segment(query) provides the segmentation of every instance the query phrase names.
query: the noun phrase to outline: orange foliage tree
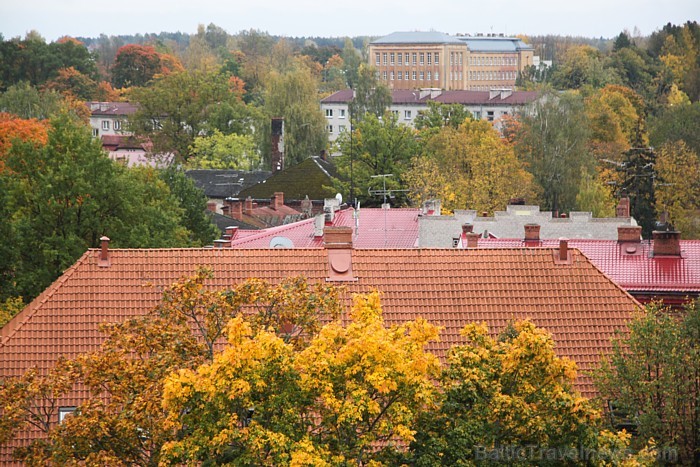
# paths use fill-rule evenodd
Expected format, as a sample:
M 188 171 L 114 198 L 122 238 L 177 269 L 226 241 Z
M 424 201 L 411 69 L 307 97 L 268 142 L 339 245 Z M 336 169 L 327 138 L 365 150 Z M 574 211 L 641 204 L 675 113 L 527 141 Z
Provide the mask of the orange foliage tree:
M 48 123 L 35 119 L 23 119 L 8 113 L 0 112 L 0 174 L 6 170 L 4 161 L 5 157 L 15 142 L 19 141 L 33 144 L 37 147 L 43 146 L 48 140 Z

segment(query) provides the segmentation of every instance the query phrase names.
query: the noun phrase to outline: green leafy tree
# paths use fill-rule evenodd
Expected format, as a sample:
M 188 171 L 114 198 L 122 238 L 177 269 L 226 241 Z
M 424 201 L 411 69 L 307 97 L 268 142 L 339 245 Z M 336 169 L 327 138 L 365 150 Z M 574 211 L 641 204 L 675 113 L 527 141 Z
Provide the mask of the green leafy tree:
M 341 56 L 343 61 L 343 74 L 348 87 L 356 89 L 361 79 L 359 75 L 363 72 L 360 69 L 363 64 L 362 56 L 356 48 L 350 38 L 345 38 Z
M 608 186 L 602 181 L 600 177 L 590 173 L 588 170 L 584 169 L 576 197 L 576 204 L 577 210 L 582 211 L 592 212 L 593 216 L 599 218 L 615 216 L 615 207 L 616 203 Z
M 258 170 L 262 162 L 252 136 L 233 134 L 225 135 L 215 129 L 211 136 L 195 138 L 188 167 L 210 169 L 223 169 Z
M 138 111 L 130 117 L 129 126 L 138 136 L 148 138 L 153 144 L 152 152 L 156 154 L 172 153 L 175 157 L 175 162 L 186 162 L 190 156 L 189 148 L 193 145 L 195 137 L 212 133 L 215 128 L 227 134 L 246 128 L 250 131 L 250 122 L 244 105 L 232 91 L 227 77 L 216 72 L 193 71 L 173 73 L 158 79 L 148 88 L 137 88 L 132 90 L 131 97 L 138 105 Z
M 265 97 L 265 111 L 268 117 L 284 117 L 284 130 L 285 158 L 287 166 L 294 165 L 313 155 L 318 155 L 327 145 L 327 139 L 325 127 L 325 119 L 318 105 L 318 84 L 308 68 L 301 63 L 297 63 L 290 71 L 283 73 L 272 72 L 266 84 Z
M 471 114 L 462 104 L 445 104 L 433 101 L 428 101 L 428 106 L 426 110 L 419 111 L 414 121 L 414 125 L 417 130 L 422 130 L 439 129 L 448 126 L 454 128 L 458 128 L 464 121 L 473 119 Z
M 688 175 L 700 173 L 700 157 L 682 141 L 663 144 L 659 149 L 657 154 L 655 170 L 661 182 L 655 187 L 655 205 L 657 213 L 666 212 L 670 215 L 670 220 L 676 229 L 681 231 L 684 238 L 700 239 L 700 178 Z
M 638 433 L 638 444 L 653 439 L 660 448 L 677 449 L 682 464 L 695 465 L 700 461 L 700 388 L 698 381 L 700 369 L 700 302 L 696 300 L 687 304 L 679 314 L 657 303 L 647 305 L 645 312 L 634 318 L 628 325 L 629 333 L 615 340 L 613 353 L 606 361 L 597 378 L 597 383 L 603 397 L 613 402 L 618 409 L 629 415 Z
M 664 181 L 657 179 L 655 166 L 657 155 L 652 147 L 632 147 L 623 154 L 623 162 L 617 166 L 622 182 L 620 186 L 620 192 L 629 195 L 631 204 L 631 214 L 643 228 L 642 233 L 644 238 L 650 238 L 657 218 L 655 209 L 656 203 L 656 183 Z
M 566 211 L 575 207 L 575 198 L 582 168 L 592 167 L 593 161 L 587 149 L 589 130 L 582 99 L 576 95 L 569 93 L 560 95 L 548 91 L 535 101 L 520 117 L 520 123 L 515 142 L 516 152 L 526 163 L 536 182 L 542 189 L 542 197 L 540 205 L 547 210 L 558 211 Z
M 367 114 L 363 120 L 354 125 L 352 132 L 344 132 L 337 139 L 342 155 L 335 160 L 340 175 L 345 182 L 338 182 L 340 189 L 362 201 L 363 205 L 375 206 L 382 203 L 382 197 L 372 196 L 368 191 L 383 189 L 383 180 L 371 177 L 386 174 L 393 174 L 393 177 L 386 177 L 386 190 L 406 190 L 403 174 L 408 167 L 411 159 L 419 151 L 413 128 L 399 124 L 396 117 L 387 113 L 382 120 L 371 114 Z M 396 193 L 401 196 L 402 191 Z
M 160 178 L 166 183 L 171 194 L 177 201 L 179 206 L 183 209 L 182 218 L 182 224 L 188 231 L 188 242 L 194 246 L 204 246 L 211 245 L 214 239 L 220 235 L 220 231 L 213 223 L 207 209 L 207 198 L 202 190 L 195 185 L 192 179 L 186 176 L 184 170 L 174 166 L 160 171 Z
M 367 114 L 371 114 L 378 118 L 383 116 L 386 111 L 392 103 L 392 96 L 391 92 L 387 86 L 380 82 L 377 78 L 375 69 L 363 63 L 359 65 L 356 83 L 352 89 L 354 94 L 349 106 L 350 117 L 354 124 L 364 119 Z
M 659 113 L 650 118 L 649 129 L 649 136 L 650 144 L 654 147 L 660 147 L 666 143 L 670 143 L 681 140 L 692 150 L 697 154 L 700 154 L 700 134 L 697 130 L 700 125 L 700 102 L 694 102 L 665 108 Z
M 491 337 L 485 324 L 470 324 L 462 331 L 467 343 L 451 348 L 440 382 L 439 409 L 421 414 L 416 439 L 411 445 L 414 465 L 476 465 L 489 458 L 487 453 L 503 447 L 528 446 L 545 449 L 555 448 L 562 452 L 574 452 L 577 457 L 583 447 L 608 456 L 607 460 L 625 458 L 624 450 L 629 440 L 625 434 L 614 434 L 600 428 L 601 414 L 593 405 L 571 387 L 577 373 L 573 361 L 555 356 L 553 337 L 544 330 L 536 328 L 529 320 L 511 324 L 496 338 Z M 558 465 L 561 459 L 548 462 L 548 458 L 540 458 L 526 453 L 522 459 L 500 458 L 501 462 L 517 462 L 521 465 Z M 583 465 L 586 459 L 578 459 Z
M 52 119 L 47 144 L 39 146 L 31 142 L 13 144 L 6 162 L 12 176 L 5 178 L 7 185 L 7 205 L 12 214 L 10 218 L 15 237 L 16 261 L 12 268 L 16 294 L 32 299 L 42 291 L 90 247 L 97 247 L 101 236 L 106 234 L 114 239 L 114 245 L 126 247 L 170 247 L 190 245 L 190 233 L 182 224 L 183 211 L 166 184 L 152 168 L 128 169 L 112 162 L 102 150 L 100 143 L 92 138 L 88 128 L 66 115 Z M 13 240 L 11 236 L 0 240 L 4 246 Z
M 37 118 L 42 120 L 47 119 L 60 112 L 65 106 L 63 98 L 58 92 L 52 91 L 40 91 L 27 82 L 23 82 L 18 84 L 10 86 L 5 92 L 0 95 L 0 109 L 4 112 L 10 113 L 25 119 Z
M 559 89 L 579 89 L 585 86 L 590 86 L 594 88 L 601 88 L 608 84 L 617 84 L 621 81 L 614 70 L 605 67 L 605 61 L 602 53 L 591 46 L 582 45 L 572 47 L 568 49 L 562 61 L 552 73 L 552 84 Z

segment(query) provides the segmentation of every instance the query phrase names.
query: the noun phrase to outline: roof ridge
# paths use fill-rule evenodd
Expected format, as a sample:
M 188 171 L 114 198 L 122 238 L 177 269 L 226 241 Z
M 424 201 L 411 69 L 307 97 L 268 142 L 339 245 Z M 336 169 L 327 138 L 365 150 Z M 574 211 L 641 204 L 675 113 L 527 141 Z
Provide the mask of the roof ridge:
M 2 348 L 9 339 L 13 335 L 28 321 L 41 306 L 67 281 L 83 262 L 89 257 L 91 252 L 100 250 L 95 248 L 89 248 L 82 256 L 59 276 L 50 286 L 34 299 L 0 329 L 0 348 Z

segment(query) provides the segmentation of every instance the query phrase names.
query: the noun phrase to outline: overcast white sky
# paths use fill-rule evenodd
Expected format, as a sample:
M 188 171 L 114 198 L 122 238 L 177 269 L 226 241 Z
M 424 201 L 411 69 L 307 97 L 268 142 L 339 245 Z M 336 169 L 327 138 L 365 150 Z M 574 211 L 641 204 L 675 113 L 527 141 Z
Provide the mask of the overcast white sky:
M 645 36 L 669 23 L 681 24 L 689 20 L 700 20 L 700 0 L 419 0 L 343 0 L 339 1 L 283 0 L 0 0 L 0 31 L 5 39 L 20 36 L 31 30 L 36 30 L 50 42 L 64 35 L 94 37 L 102 33 L 109 35 L 168 32 L 195 33 L 199 24 L 214 23 L 232 34 L 244 29 L 258 29 L 274 35 L 293 36 L 381 36 L 396 31 L 435 30 L 452 34 L 459 32 L 468 33 L 544 34 L 579 35 L 591 37 L 614 37 L 625 29 L 632 31 L 636 26 Z

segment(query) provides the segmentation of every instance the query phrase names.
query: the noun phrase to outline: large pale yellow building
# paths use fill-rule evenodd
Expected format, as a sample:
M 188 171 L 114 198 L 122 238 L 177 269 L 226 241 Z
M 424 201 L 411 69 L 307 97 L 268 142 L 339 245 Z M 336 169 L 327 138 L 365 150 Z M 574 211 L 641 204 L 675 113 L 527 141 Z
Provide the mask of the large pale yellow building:
M 396 32 L 376 40 L 369 45 L 369 61 L 378 71 L 380 80 L 386 83 L 392 89 L 438 88 L 446 90 L 466 90 L 485 91 L 495 88 L 514 88 L 518 75 L 524 68 L 533 64 L 533 48 L 517 38 L 504 37 L 500 35 L 476 36 L 452 36 L 443 33 L 431 31 L 432 32 Z

